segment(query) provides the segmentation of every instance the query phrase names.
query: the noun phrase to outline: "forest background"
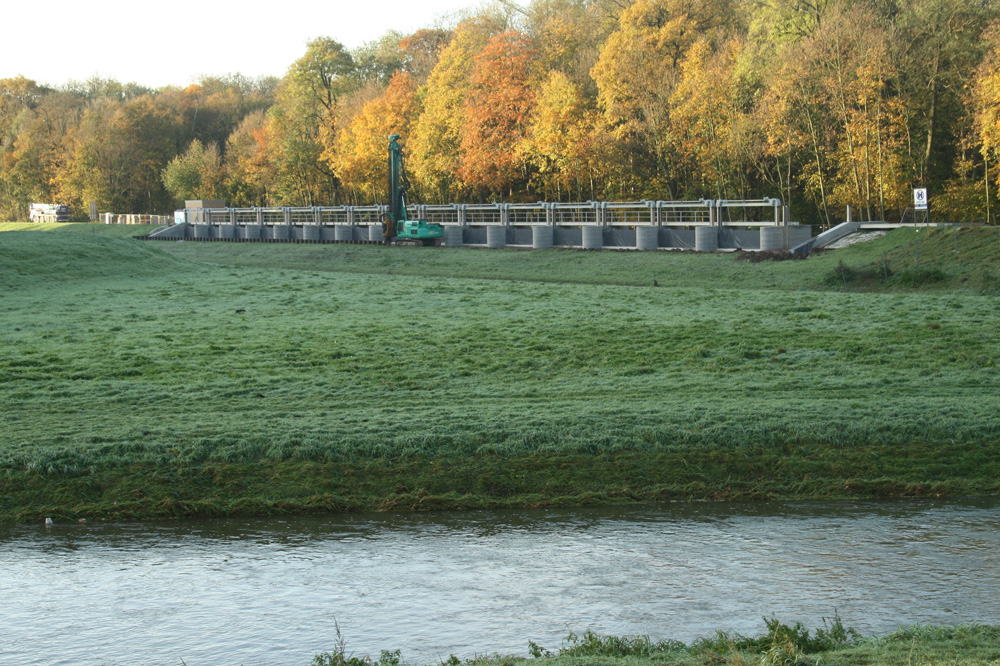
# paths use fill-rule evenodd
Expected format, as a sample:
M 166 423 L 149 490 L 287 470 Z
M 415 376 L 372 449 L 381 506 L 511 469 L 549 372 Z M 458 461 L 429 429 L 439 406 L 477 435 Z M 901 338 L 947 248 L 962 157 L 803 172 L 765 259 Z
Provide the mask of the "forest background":
M 78 217 L 93 200 L 103 212 L 167 213 L 187 199 L 225 199 L 231 207 L 384 204 L 388 134 L 404 136 L 413 197 L 424 203 L 493 201 L 783 198 L 801 222 L 827 225 L 841 220 L 850 204 L 857 219 L 899 221 L 906 213 L 914 187 L 928 187 L 936 220 L 959 222 L 989 221 L 995 214 L 1000 162 L 1000 19 L 996 0 L 535 0 L 525 7 L 505 0 L 466 12 L 455 24 L 403 35 L 392 32 L 355 50 L 329 37 L 314 39 L 282 78 L 204 77 L 196 85 L 156 89 L 97 78 L 50 88 L 20 76 L 0 80 L 0 219 L 24 220 L 30 202 L 66 202 Z

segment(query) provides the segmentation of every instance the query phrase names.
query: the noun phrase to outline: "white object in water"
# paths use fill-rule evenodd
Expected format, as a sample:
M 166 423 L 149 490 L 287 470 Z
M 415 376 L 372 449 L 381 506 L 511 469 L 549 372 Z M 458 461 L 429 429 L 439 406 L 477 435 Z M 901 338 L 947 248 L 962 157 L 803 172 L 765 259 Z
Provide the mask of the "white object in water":
M 52 527 L 54 523 L 51 517 L 47 517 L 45 520 L 45 526 L 48 527 Z

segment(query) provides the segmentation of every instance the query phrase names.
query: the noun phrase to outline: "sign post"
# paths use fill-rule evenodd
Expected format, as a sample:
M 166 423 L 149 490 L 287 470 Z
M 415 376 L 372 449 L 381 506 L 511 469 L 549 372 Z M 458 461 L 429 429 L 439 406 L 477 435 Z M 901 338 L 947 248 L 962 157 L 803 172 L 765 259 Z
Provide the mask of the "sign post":
M 928 203 L 928 196 L 926 188 L 913 188 L 914 209 L 915 213 L 919 211 L 923 213 L 924 223 L 929 222 Z

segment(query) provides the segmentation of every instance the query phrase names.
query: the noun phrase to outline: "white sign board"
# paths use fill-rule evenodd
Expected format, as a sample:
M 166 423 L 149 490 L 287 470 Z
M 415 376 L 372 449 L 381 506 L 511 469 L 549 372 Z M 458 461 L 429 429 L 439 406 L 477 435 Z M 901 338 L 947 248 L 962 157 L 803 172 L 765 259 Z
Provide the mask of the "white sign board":
M 915 210 L 928 210 L 928 203 L 927 188 L 916 188 L 913 190 L 914 200 L 914 206 Z

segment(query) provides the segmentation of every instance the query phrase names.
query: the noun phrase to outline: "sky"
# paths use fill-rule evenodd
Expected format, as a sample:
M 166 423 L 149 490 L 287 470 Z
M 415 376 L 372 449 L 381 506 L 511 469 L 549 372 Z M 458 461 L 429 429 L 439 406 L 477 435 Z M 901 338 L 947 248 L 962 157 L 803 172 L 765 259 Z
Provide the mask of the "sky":
M 3 12 L 4 31 L 0 41 L 0 79 L 22 75 L 41 84 L 56 86 L 97 76 L 157 88 L 168 85 L 185 86 L 205 75 L 281 76 L 305 51 L 307 41 L 326 35 L 353 49 L 392 30 L 406 34 L 421 28 L 448 25 L 458 11 L 477 8 L 478 0 L 282 0 L 231 2 L 215 0 L 170 0 L 155 2 L 112 0 L 18 0 L 6 5 Z

